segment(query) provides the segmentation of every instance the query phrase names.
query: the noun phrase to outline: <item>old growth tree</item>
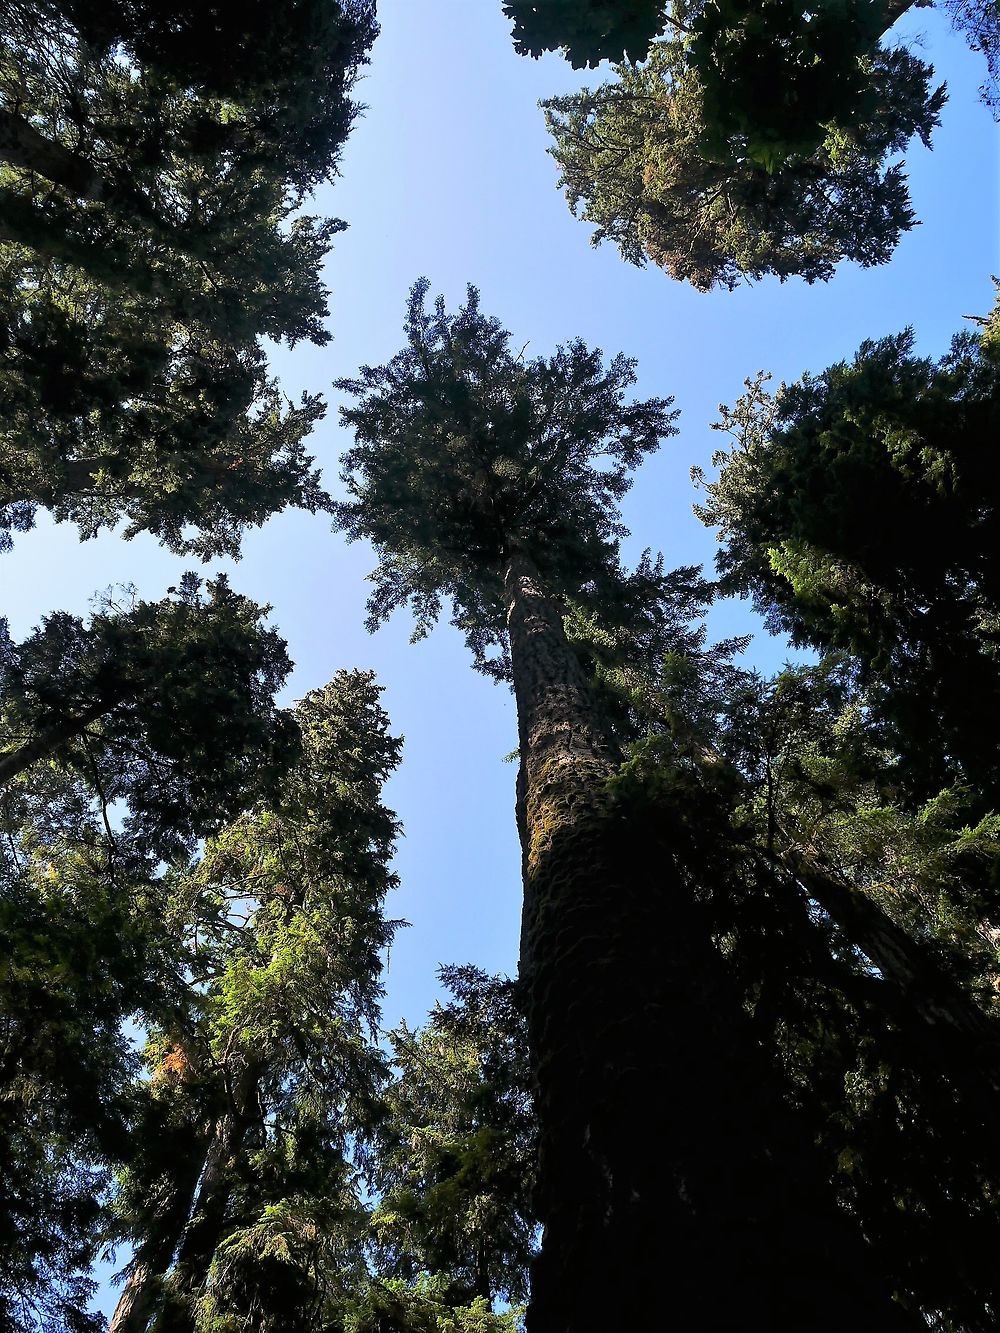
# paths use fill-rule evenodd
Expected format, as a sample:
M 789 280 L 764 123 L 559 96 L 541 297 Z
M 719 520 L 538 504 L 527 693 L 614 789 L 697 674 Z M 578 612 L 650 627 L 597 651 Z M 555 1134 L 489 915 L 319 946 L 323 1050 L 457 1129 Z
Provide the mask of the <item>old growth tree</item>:
M 512 679 L 517 704 L 521 763 L 517 808 L 525 891 L 520 962 L 539 1115 L 538 1213 L 546 1232 L 533 1277 L 527 1325 L 533 1330 L 594 1329 L 656 1309 L 668 1263 L 671 1306 L 677 1317 L 735 1329 L 798 1321 L 810 1327 L 918 1327 L 890 1297 L 847 1219 L 837 1212 L 808 1133 L 784 1104 L 782 1081 L 757 1043 L 725 965 L 715 949 L 695 875 L 638 802 L 616 800 L 612 781 L 623 757 L 562 622 L 571 604 L 597 615 L 610 603 L 621 615 L 664 582 L 655 565 L 627 578 L 620 566 L 618 500 L 630 485 L 628 472 L 673 429 L 669 401 L 625 402 L 634 366 L 621 356 L 608 364 L 578 341 L 531 362 L 512 353 L 503 327 L 481 313 L 474 289 L 457 315 L 425 309 L 426 281 L 410 294 L 406 347 L 388 363 L 339 384 L 359 400 L 341 411 L 357 440 L 343 461 L 349 497 L 335 511 L 348 536 L 371 538 L 381 556 L 370 606 L 372 626 L 408 602 L 423 634 L 448 601 L 481 669 Z M 727 1283 L 712 1279 L 724 1253 Z

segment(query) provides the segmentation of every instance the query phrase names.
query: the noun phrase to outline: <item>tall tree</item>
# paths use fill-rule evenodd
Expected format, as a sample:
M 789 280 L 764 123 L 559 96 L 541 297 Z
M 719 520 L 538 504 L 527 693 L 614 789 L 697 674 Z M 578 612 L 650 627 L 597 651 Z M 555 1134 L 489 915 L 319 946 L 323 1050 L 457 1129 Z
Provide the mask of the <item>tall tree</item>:
M 249 795 L 277 786 L 295 753 L 298 731 L 287 714 L 275 709 L 274 696 L 291 667 L 282 638 L 261 624 L 267 611 L 230 589 L 223 575 L 209 585 L 204 597 L 197 576 L 185 575 L 175 595 L 157 603 L 108 604 L 85 623 L 78 617 L 56 612 L 18 646 L 4 633 L 0 663 L 0 715 L 5 749 L 0 756 L 0 789 L 39 763 L 57 764 L 78 773 L 97 793 L 105 810 L 117 799 L 127 803 L 129 831 L 163 850 L 192 838 L 240 810 Z
M 6 793 L 0 807 L 0 1147 L 0 1323 L 6 1329 L 91 1329 L 102 1322 L 87 1310 L 93 1285 L 88 1274 L 102 1247 L 108 1220 L 103 1206 L 112 1173 L 130 1155 L 137 1057 L 124 1026 L 130 1021 L 145 1023 L 171 1009 L 179 993 L 162 927 L 165 897 L 151 858 L 121 829 L 112 834 L 102 821 L 85 786 L 70 772 L 47 766 Z
M 127 515 L 134 531 L 149 528 L 177 547 L 208 555 L 237 550 L 240 528 L 291 502 L 314 508 L 324 500 L 301 443 L 322 408 L 314 397 L 287 408 L 266 377 L 261 338 L 325 341 L 326 292 L 318 270 L 340 223 L 301 215 L 305 192 L 332 171 L 356 110 L 349 91 L 377 29 L 368 0 L 299 0 L 290 6 L 186 6 L 166 19 L 155 5 L 9 3 L 0 40 L 0 288 L 5 327 L 0 346 L 6 367 L 5 437 L 0 448 L 0 503 L 10 528 L 26 527 L 37 504 L 78 522 L 84 534 Z M 201 538 L 181 531 L 193 522 Z
M 347 1283 L 364 1222 L 350 1159 L 352 1140 L 376 1117 L 385 1061 L 375 1044 L 380 958 L 394 928 L 382 915 L 383 899 L 396 880 L 387 867 L 399 825 L 381 800 L 381 787 L 398 762 L 400 742 L 391 736 L 371 673 L 341 672 L 329 685 L 306 696 L 296 710 L 304 751 L 277 799 L 243 816 L 208 843 L 198 864 L 172 878 L 168 914 L 189 980 L 186 1011 L 152 1035 L 146 1057 L 151 1070 L 140 1154 L 124 1179 L 118 1206 L 135 1249 L 112 1328 L 117 1333 L 195 1328 L 214 1320 L 253 1319 L 260 1328 L 311 1329 Z
M 481 315 L 475 290 L 456 316 L 424 308 L 424 281 L 411 294 L 406 327 L 408 346 L 387 364 L 339 385 L 360 399 L 342 412 L 358 441 L 343 460 L 349 498 L 337 507 L 339 523 L 350 536 L 371 538 L 381 557 L 370 607 L 372 625 L 409 601 L 424 633 L 448 597 L 479 665 L 501 674 L 507 649 L 518 711 L 521 764 L 518 805 L 525 887 L 521 964 L 539 1119 L 538 1215 L 546 1228 L 527 1315 L 530 1330 L 596 1329 L 649 1316 L 662 1297 L 666 1261 L 672 1311 L 679 1321 L 742 1329 L 795 1322 L 814 1328 L 914 1326 L 875 1275 L 849 1222 L 835 1212 L 806 1130 L 788 1113 L 778 1078 L 754 1039 L 680 849 L 611 789 L 622 756 L 563 627 L 563 598 L 599 615 L 602 593 L 620 593 L 618 500 L 629 485 L 628 471 L 672 429 L 668 401 L 624 402 L 635 368 L 621 356 L 607 366 L 579 341 L 530 362 L 515 355 L 499 322 Z

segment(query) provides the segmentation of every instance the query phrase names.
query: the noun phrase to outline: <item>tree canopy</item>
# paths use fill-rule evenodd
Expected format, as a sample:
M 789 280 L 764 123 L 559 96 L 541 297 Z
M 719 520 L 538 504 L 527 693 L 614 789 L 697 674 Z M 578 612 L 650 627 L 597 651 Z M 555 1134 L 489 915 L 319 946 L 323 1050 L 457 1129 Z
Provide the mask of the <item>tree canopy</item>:
M 463 630 L 480 668 L 505 672 L 504 570 L 513 550 L 529 552 L 554 595 L 593 604 L 619 580 L 618 541 L 623 531 L 616 506 L 631 484 L 629 472 L 675 430 L 669 398 L 627 403 L 624 395 L 635 379 L 635 364 L 620 354 L 604 366 L 601 352 L 575 340 L 549 356 L 526 360 L 510 348 L 508 331 L 480 311 L 478 292 L 472 286 L 458 315 L 449 315 L 440 297 L 431 312 L 424 308 L 428 282 L 422 278 L 411 290 L 405 327 L 409 345 L 384 366 L 363 368 L 356 379 L 339 380 L 336 387 L 358 396 L 358 405 L 342 408 L 342 420 L 355 431 L 356 444 L 342 459 L 349 499 L 334 505 L 336 523 L 352 539 L 370 537 L 382 557 L 369 606 L 371 628 L 405 603 L 414 606 L 418 637 L 438 618 L 445 597 L 453 602 L 455 624 Z
M 261 339 L 328 341 L 321 263 L 342 223 L 303 215 L 304 194 L 332 172 L 356 111 L 349 92 L 377 29 L 370 3 L 305 0 L 289 5 L 187 6 L 166 16 L 154 5 L 8 4 L 0 49 L 0 242 L 4 431 L 0 441 L 0 527 L 25 529 L 39 504 L 77 523 L 84 537 L 127 517 L 129 534 L 149 529 L 174 548 L 208 556 L 237 553 L 241 531 L 290 503 L 314 509 L 326 501 L 302 442 L 323 411 L 318 396 L 287 404 L 267 375 Z
M 912 331 L 863 345 L 854 359 L 768 394 L 762 378 L 749 383 L 747 395 L 719 423 L 736 438 L 734 448 L 717 456 L 723 471 L 708 487 L 702 517 L 720 530 L 722 588 L 753 597 L 775 631 L 789 631 L 798 644 L 849 652 L 872 689 L 872 704 L 890 724 L 904 779 L 921 800 L 954 783 L 969 783 L 984 801 L 983 811 L 997 807 L 998 779 L 995 727 L 999 684 L 996 661 L 998 603 L 996 469 L 992 444 L 999 430 L 996 319 L 978 332 L 961 333 L 941 360 L 914 356 Z
M 561 49 L 574 67 L 594 66 L 605 60 L 620 61 L 623 57 L 634 62 L 643 59 L 653 38 L 661 33 L 666 23 L 663 0 L 627 0 L 623 3 L 606 0 L 547 0 L 543 3 L 532 3 L 528 0 L 504 0 L 503 13 L 514 22 L 512 36 L 516 50 L 521 54 L 537 57 L 547 50 Z
M 571 211 L 597 226 L 591 242 L 614 241 L 627 261 L 641 266 L 648 259 L 703 291 L 772 273 L 783 279 L 796 274 L 810 281 L 830 279 L 837 263 L 846 257 L 866 266 L 887 262 L 901 234 L 915 224 L 901 163 L 884 161 L 903 150 L 915 134 L 927 144 L 944 100 L 943 89 L 931 91 L 931 69 L 904 50 L 879 51 L 862 66 L 871 114 L 848 126 L 829 120 L 821 143 L 811 148 L 752 136 L 741 122 L 711 126 L 706 113 L 713 92 L 689 61 L 684 41 L 674 37 L 654 44 L 644 65 L 617 67 L 615 82 L 542 102 Z M 802 133 L 797 113 L 794 133 Z
M 275 707 L 274 696 L 291 667 L 282 638 L 262 624 L 267 610 L 231 590 L 222 575 L 202 594 L 197 576 L 187 575 L 174 595 L 156 603 L 135 602 L 127 592 L 121 605 L 110 601 L 87 622 L 65 613 L 53 613 L 20 645 L 4 636 L 0 661 L 0 708 L 6 752 L 0 758 L 0 784 L 7 786 L 22 773 L 30 787 L 33 765 L 54 764 L 78 775 L 96 794 L 105 810 L 118 800 L 127 807 L 129 831 L 161 848 L 196 838 L 241 808 L 249 793 L 275 788 L 295 753 L 298 731 L 287 714 Z

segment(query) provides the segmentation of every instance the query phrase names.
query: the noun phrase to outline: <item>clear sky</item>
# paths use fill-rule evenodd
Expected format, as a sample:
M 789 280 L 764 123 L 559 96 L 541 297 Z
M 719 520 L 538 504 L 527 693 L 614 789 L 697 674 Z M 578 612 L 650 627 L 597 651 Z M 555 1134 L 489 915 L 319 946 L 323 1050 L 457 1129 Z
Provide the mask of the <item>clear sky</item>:
M 329 260 L 331 346 L 276 349 L 271 362 L 289 393 L 326 390 L 334 378 L 385 360 L 399 348 L 406 293 L 420 274 L 456 308 L 470 282 L 481 288 L 484 312 L 497 315 L 533 356 L 573 337 L 638 358 L 640 396 L 675 394 L 681 433 L 645 464 L 625 505 L 630 558 L 651 545 L 675 564 L 712 561 L 713 540 L 692 515 L 691 464 L 706 464 L 721 438 L 708 429 L 720 402 L 733 403 L 745 377 L 765 367 L 780 381 L 851 356 L 860 342 L 914 325 L 920 352 L 939 355 L 966 315 L 986 313 L 992 304 L 991 273 L 998 273 L 998 130 L 976 95 L 983 65 L 936 11 L 912 11 L 895 30 L 918 38 L 951 94 L 931 151 L 912 145 L 906 163 L 920 226 L 904 238 L 891 264 L 871 271 L 844 264 L 826 285 L 771 281 L 704 296 L 660 273 L 625 266 L 614 247 L 590 248 L 588 227 L 572 218 L 560 193 L 537 99 L 599 81 L 600 72 L 575 72 L 556 55 L 533 61 L 516 56 L 497 0 L 379 0 L 380 35 L 357 95 L 367 106 L 343 154 L 341 179 L 320 193 L 314 209 L 349 221 Z M 405 736 L 404 762 L 388 793 L 406 828 L 396 864 L 402 883 L 387 911 L 413 924 L 398 935 L 388 962 L 385 1025 L 419 1020 L 437 994 L 436 965 L 472 961 L 491 971 L 516 971 L 520 894 L 512 766 L 502 761 L 517 741 L 510 693 L 475 674 L 460 638 L 446 625 L 414 647 L 403 614 L 372 638 L 362 628 L 371 550 L 347 546 L 325 517 L 286 513 L 247 538 L 241 563 L 221 562 L 238 590 L 270 604 L 296 665 L 287 700 L 323 683 L 340 667 L 376 668 L 395 730 Z M 72 527 L 42 522 L 0 560 L 4 610 L 17 637 L 55 608 L 83 612 L 96 589 L 131 581 L 147 599 L 159 598 L 191 562 L 174 558 L 143 537 L 126 545 L 113 533 L 81 546 Z M 312 440 L 329 488 L 336 489 L 337 459 L 348 443 L 333 406 Z M 713 612 L 712 632 L 721 636 L 752 627 L 745 607 Z M 749 655 L 759 666 L 779 665 L 786 648 L 759 633 Z

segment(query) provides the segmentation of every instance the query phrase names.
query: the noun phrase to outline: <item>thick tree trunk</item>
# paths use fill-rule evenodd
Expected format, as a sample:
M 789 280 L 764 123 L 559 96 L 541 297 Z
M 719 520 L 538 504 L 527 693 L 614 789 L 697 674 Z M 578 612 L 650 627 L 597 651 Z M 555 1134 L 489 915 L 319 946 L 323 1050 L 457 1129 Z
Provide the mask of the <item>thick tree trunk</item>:
M 83 733 L 90 724 L 108 713 L 125 699 L 125 691 L 113 696 L 104 696 L 78 714 L 65 718 L 47 729 L 18 749 L 0 755 L 0 791 L 4 788 L 20 773 L 40 760 L 49 757 L 68 741 Z
M 511 558 L 505 586 L 523 769 L 522 810 L 525 897 L 521 957 L 540 1122 L 539 1214 L 545 1230 L 528 1313 L 529 1333 L 594 1333 L 651 1326 L 718 1333 L 842 1333 L 845 1328 L 881 1333 L 923 1327 L 890 1300 L 879 1279 L 867 1272 L 864 1249 L 849 1220 L 839 1214 L 808 1135 L 784 1106 L 781 1080 L 757 1046 L 701 911 L 666 847 L 641 817 L 619 809 L 607 786 L 619 760 L 591 700 L 588 682 L 563 633 L 561 616 L 524 553 Z

